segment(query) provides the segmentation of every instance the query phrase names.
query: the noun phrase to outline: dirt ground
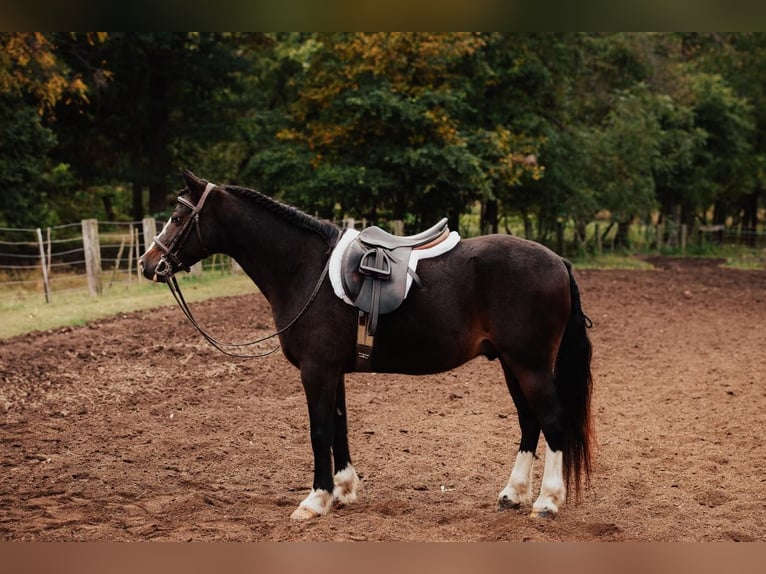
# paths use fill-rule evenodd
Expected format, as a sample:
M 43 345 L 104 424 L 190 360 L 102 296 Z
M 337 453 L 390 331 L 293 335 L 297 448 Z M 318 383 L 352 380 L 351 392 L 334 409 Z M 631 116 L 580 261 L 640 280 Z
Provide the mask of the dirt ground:
M 555 520 L 530 519 L 525 512 L 495 510 L 495 502 L 510 473 L 520 432 L 498 363 L 479 359 L 446 374 L 418 377 L 353 374 L 346 378 L 353 463 L 363 478 L 359 501 L 306 524 L 291 521 L 288 516 L 309 490 L 312 473 L 306 407 L 297 372 L 279 353 L 263 359 L 230 359 L 206 345 L 175 307 L 114 317 L 81 327 L 40 332 L 0 342 L 0 539 L 50 541 L 211 540 L 560 541 L 604 540 L 699 541 L 766 541 L 766 351 L 766 272 L 725 270 L 714 261 L 659 260 L 652 271 L 577 271 L 585 309 L 593 321 L 595 391 L 592 403 L 598 442 L 592 484 L 578 504 L 570 500 Z M 264 298 L 255 294 L 193 305 L 198 320 L 224 339 L 246 339 L 267 333 L 273 325 Z M 541 463 L 535 468 L 535 484 L 539 486 Z

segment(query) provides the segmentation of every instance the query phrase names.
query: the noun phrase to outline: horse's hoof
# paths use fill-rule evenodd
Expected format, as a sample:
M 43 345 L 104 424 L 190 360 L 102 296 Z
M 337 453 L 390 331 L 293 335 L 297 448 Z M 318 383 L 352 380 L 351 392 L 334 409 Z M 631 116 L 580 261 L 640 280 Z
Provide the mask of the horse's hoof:
M 533 510 L 530 514 L 530 518 L 552 519 L 556 517 L 557 513 L 553 510 L 546 508 L 538 510 Z
M 513 510 L 517 510 L 521 507 L 521 503 L 512 501 L 509 497 L 500 497 L 497 502 L 496 508 L 498 511 Z
M 309 520 L 316 518 L 320 516 L 320 514 L 310 509 L 303 506 L 299 506 L 291 515 L 292 520 L 302 521 Z

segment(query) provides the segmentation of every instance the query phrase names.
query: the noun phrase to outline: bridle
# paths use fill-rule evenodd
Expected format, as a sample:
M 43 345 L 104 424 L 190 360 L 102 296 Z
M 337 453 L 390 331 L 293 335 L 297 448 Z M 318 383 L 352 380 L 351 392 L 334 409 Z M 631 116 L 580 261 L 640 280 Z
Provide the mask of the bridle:
M 192 216 L 187 218 L 183 221 L 181 230 L 172 239 L 167 245 L 160 239 L 159 235 L 155 236 L 153 241 L 162 254 L 155 270 L 155 275 L 163 277 L 167 280 L 174 277 L 175 269 L 182 269 L 187 272 L 191 271 L 189 266 L 183 263 L 179 257 L 179 252 L 189 235 L 192 225 L 195 227 L 199 241 L 205 254 L 207 251 L 201 233 L 199 225 L 200 213 L 210 192 L 216 187 L 213 183 L 207 183 L 204 191 L 196 205 L 183 196 L 177 198 L 178 203 L 187 207 L 192 211 Z
M 190 267 L 181 261 L 179 254 L 190 232 L 193 224 L 205 255 L 209 253 L 203 241 L 199 223 L 201 211 L 209 194 L 216 186 L 212 183 L 207 183 L 205 190 L 196 205 L 183 196 L 179 196 L 177 201 L 191 210 L 193 214 L 183 221 L 181 229 L 167 245 L 159 239 L 159 235 L 154 238 L 154 244 L 162 253 L 155 270 L 155 275 L 163 277 L 171 293 L 186 317 L 199 332 L 210 344 L 223 353 L 232 357 L 249 358 L 263 357 L 278 351 L 279 345 L 269 351 L 254 354 L 236 353 L 227 350 L 226 348 L 238 348 L 252 346 L 282 334 L 295 324 L 306 312 L 315 299 L 328 272 L 330 260 L 329 256 L 312 292 L 301 310 L 288 324 L 269 335 L 250 342 L 236 343 L 225 343 L 217 340 L 199 325 L 183 295 L 175 275 L 177 269 L 182 269 L 186 272 L 190 272 Z

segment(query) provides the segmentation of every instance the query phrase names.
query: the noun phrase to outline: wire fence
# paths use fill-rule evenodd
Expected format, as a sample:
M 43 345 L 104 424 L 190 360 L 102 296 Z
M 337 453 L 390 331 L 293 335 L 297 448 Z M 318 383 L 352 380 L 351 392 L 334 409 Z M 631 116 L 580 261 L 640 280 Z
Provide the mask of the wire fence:
M 151 217 L 139 222 L 109 222 L 90 220 L 45 228 L 0 228 L 0 292 L 41 293 L 47 303 L 58 294 L 87 289 L 95 296 L 117 286 L 129 286 L 142 281 L 137 260 L 163 225 Z M 205 270 L 229 273 L 238 268 L 228 256 L 216 255 L 193 267 L 192 271 L 196 276 Z
M 0 228 L 0 292 L 40 293 L 48 303 L 57 294 L 86 289 L 94 296 L 117 286 L 129 286 L 142 282 L 137 261 L 164 223 L 147 217 L 139 222 L 117 222 L 90 220 L 45 228 Z M 766 232 L 748 231 L 722 225 L 686 227 L 669 221 L 662 225 L 633 225 L 632 242 L 659 251 L 665 248 L 675 248 L 685 253 L 688 245 L 713 244 L 741 244 L 766 248 Z M 613 250 L 616 229 L 594 221 L 581 238 L 574 230 L 563 227 L 558 234 L 558 251 L 585 250 L 599 254 Z M 241 269 L 230 257 L 218 254 L 210 257 L 192 267 L 192 275 L 198 275 L 206 271 L 216 271 L 222 274 L 237 272 Z M 365 228 L 368 221 L 346 218 L 336 223 L 344 227 Z M 404 224 L 400 221 L 390 221 L 387 225 L 394 234 L 404 235 Z M 472 237 L 470 226 L 461 225 L 461 233 Z
M 88 219 L 80 222 L 43 228 L 0 228 L 0 293 L 14 292 L 28 294 L 40 293 L 48 303 L 59 294 L 87 289 L 96 296 L 117 286 L 130 286 L 143 281 L 138 268 L 138 259 L 165 223 L 151 218 L 146 218 L 138 222 L 117 222 Z M 216 254 L 193 266 L 190 274 L 197 276 L 204 272 L 217 272 L 223 274 L 241 271 L 239 267 L 228 255 Z M 367 221 L 348 219 L 341 222 L 343 226 L 364 227 Z

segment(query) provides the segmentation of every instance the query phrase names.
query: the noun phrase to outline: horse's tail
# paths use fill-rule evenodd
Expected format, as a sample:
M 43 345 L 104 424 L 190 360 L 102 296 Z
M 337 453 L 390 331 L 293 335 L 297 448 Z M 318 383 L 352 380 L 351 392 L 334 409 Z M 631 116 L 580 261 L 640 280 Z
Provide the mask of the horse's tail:
M 591 326 L 591 322 L 582 309 L 579 289 L 572 273 L 571 263 L 564 261 L 569 277 L 571 304 L 570 315 L 563 336 L 556 361 L 554 381 L 563 411 L 563 428 L 564 440 L 563 455 L 564 477 L 568 489 L 572 484 L 578 498 L 583 478 L 589 484 L 591 465 L 591 452 L 593 437 L 590 408 L 592 387 L 591 363 L 592 347 L 586 331 Z

